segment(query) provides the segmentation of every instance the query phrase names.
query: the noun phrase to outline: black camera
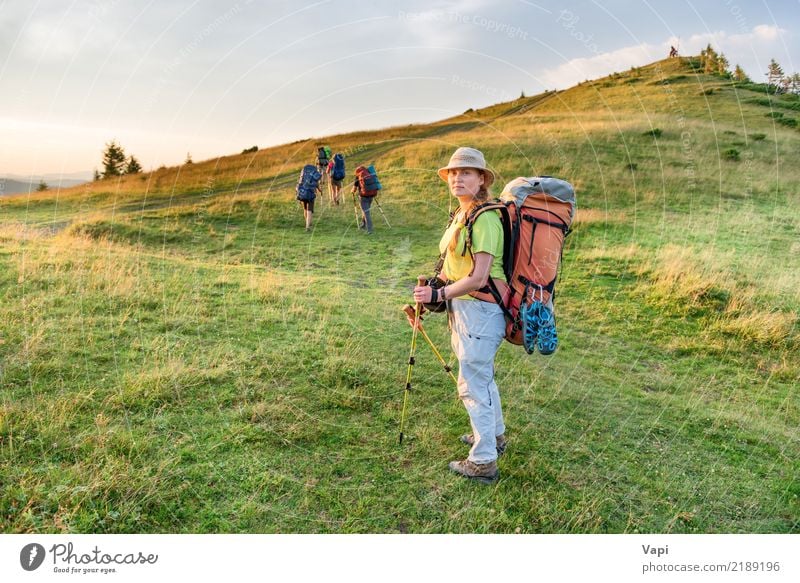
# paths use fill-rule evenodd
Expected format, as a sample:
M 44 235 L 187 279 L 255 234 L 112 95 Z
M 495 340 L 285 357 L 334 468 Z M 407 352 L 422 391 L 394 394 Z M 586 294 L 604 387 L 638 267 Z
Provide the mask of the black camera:
M 437 302 L 425 303 L 423 305 L 429 312 L 443 312 L 447 310 L 446 301 L 442 300 Z M 446 283 L 437 277 L 430 277 L 424 283 L 435 290 L 439 290 L 444 287 L 445 287 Z

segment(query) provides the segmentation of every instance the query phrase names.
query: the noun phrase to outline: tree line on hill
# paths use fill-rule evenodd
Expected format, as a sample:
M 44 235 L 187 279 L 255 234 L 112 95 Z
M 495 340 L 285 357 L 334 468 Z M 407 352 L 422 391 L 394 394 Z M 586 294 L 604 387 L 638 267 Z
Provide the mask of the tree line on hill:
M 121 145 L 117 144 L 115 140 L 110 141 L 112 142 L 107 143 L 102 155 L 102 160 L 103 172 L 94 169 L 94 181 L 130 174 L 136 174 L 142 171 L 141 165 L 134 155 L 126 156 L 124 150 Z
M 717 53 L 710 44 L 700 52 L 700 66 L 705 74 L 715 74 L 741 82 L 748 83 L 752 82 L 740 65 L 736 64 L 733 71 L 729 71 L 730 63 L 722 52 Z M 787 76 L 777 61 L 773 57 L 770 61 L 766 75 L 768 90 L 773 93 L 787 93 L 800 94 L 800 73 L 795 73 Z
M 123 147 L 114 140 L 107 143 L 103 151 L 101 163 L 103 168 L 103 172 L 94 169 L 93 181 L 97 181 L 109 178 L 141 173 L 143 169 L 139 161 L 134 155 L 126 156 L 125 152 Z M 193 164 L 191 153 L 188 153 L 184 162 L 185 165 Z M 252 148 L 243 151 L 243 153 L 255 152 L 259 149 L 254 145 Z M 165 169 L 165 166 L 160 166 L 159 170 Z

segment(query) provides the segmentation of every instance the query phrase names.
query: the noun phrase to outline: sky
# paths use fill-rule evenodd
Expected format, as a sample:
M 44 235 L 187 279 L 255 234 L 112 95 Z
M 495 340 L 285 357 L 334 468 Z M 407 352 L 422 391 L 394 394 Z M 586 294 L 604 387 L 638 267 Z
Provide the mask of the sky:
M 87 175 L 99 165 L 104 145 L 113 139 L 138 158 L 145 170 L 182 163 L 190 152 L 194 162 L 235 153 L 253 145 L 267 146 L 349 131 L 439 120 L 465 111 L 549 89 L 563 89 L 582 81 L 663 59 L 674 44 L 683 55 L 696 54 L 709 43 L 755 79 L 763 82 L 770 58 L 775 58 L 787 73 L 800 72 L 800 0 L 591 1 L 465 0 L 461 1 L 263 0 L 216 1 L 201 0 L 0 0 L 0 176 Z

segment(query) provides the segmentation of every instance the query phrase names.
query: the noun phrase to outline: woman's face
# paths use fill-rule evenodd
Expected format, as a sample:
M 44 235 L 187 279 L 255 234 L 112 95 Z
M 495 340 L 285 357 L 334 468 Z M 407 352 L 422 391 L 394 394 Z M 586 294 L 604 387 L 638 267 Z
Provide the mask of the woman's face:
M 452 194 L 457 197 L 466 196 L 474 197 L 479 191 L 484 182 L 484 178 L 483 173 L 476 169 L 472 168 L 452 168 L 448 170 L 448 183 Z

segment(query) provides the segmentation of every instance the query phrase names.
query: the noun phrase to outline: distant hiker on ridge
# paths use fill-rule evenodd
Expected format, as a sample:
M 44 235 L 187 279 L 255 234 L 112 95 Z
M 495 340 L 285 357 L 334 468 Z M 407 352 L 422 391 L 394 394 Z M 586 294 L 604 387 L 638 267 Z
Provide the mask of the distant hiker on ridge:
M 669 57 L 672 58 L 678 57 L 678 50 L 673 46 L 671 46 L 670 49 Z

